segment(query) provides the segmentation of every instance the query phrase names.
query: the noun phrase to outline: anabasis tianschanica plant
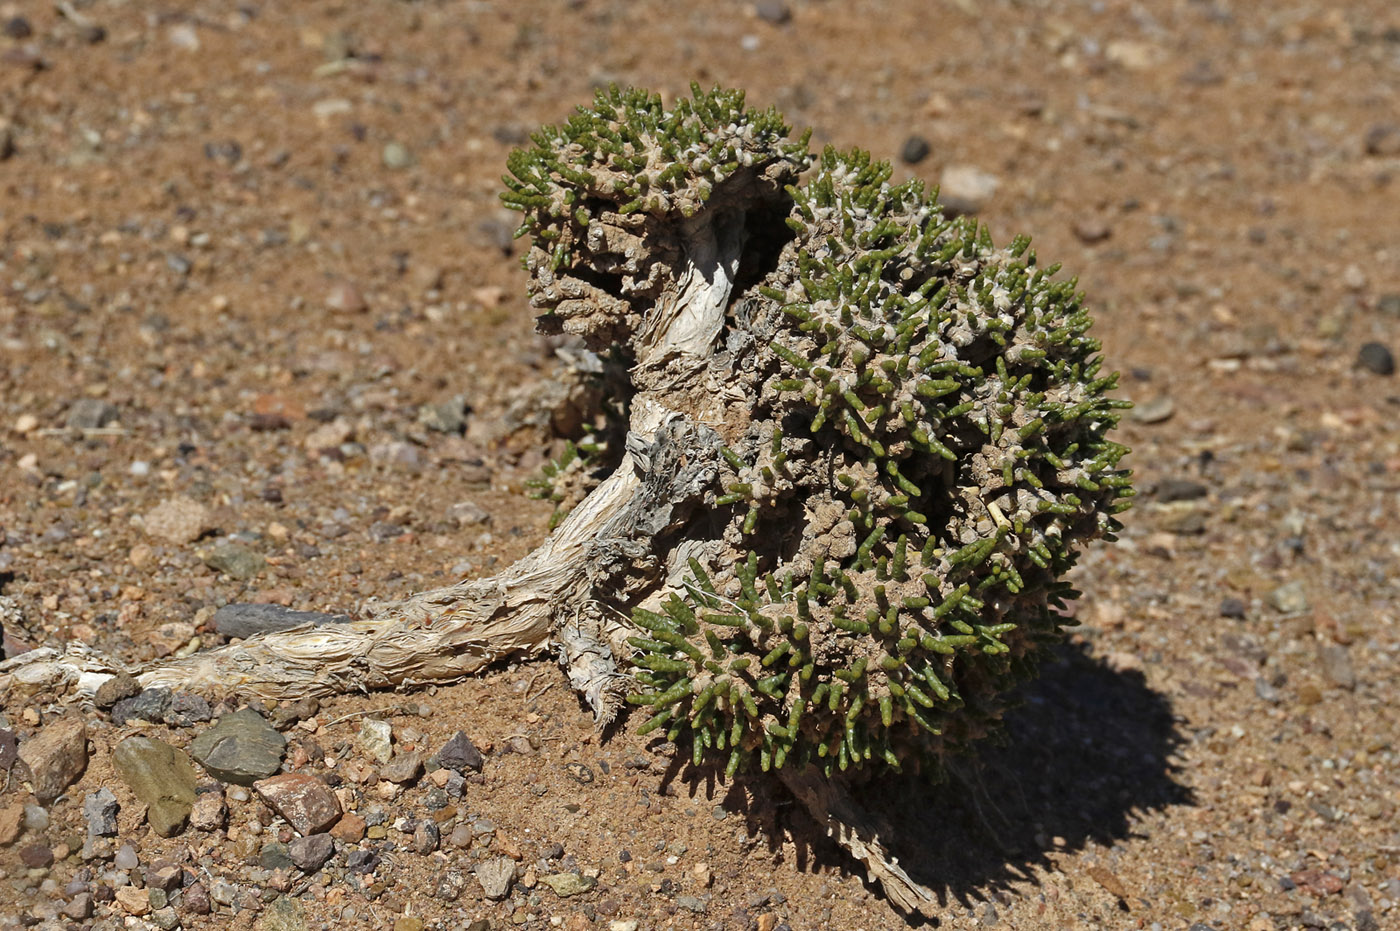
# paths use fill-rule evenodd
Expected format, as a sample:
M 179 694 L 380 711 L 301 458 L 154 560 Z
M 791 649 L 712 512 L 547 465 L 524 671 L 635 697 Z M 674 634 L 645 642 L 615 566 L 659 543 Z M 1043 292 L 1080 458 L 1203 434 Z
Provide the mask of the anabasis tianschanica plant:
M 1119 408 L 1076 283 L 1039 264 L 1025 237 L 999 249 L 978 220 L 947 216 L 920 182 L 891 185 L 891 168 L 861 151 L 825 150 L 816 164 L 775 111 L 748 111 L 739 91 L 700 92 L 668 109 L 651 93 L 613 88 L 561 127 L 545 129 L 511 159 L 505 203 L 524 211 L 532 298 L 543 329 L 578 334 L 593 350 L 619 349 L 633 362 L 633 384 L 687 420 L 689 468 L 704 472 L 687 519 L 664 527 L 665 569 L 644 586 L 612 586 L 641 632 L 626 638 L 638 688 L 628 698 L 651 713 L 643 727 L 690 744 L 695 762 L 714 758 L 731 774 L 751 759 L 765 769 L 798 763 L 833 768 L 924 765 L 994 727 L 1012 684 L 1032 673 L 1038 649 L 1065 623 L 1054 610 L 1075 594 L 1063 579 L 1087 540 L 1112 536 L 1131 491 L 1121 446 L 1109 439 Z M 671 322 L 695 304 L 719 305 L 706 330 L 677 341 Z

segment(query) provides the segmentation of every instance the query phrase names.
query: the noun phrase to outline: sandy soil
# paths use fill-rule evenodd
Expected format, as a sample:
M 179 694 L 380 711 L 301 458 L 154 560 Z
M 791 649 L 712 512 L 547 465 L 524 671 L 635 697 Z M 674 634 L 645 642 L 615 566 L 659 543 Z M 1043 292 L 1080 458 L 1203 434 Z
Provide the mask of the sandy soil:
M 1001 242 L 1026 231 L 1091 294 L 1107 357 L 1140 407 L 1122 429 L 1143 493 L 1120 543 L 1095 550 L 1077 573 L 1080 629 L 1011 722 L 1008 738 L 939 786 L 880 786 L 910 870 L 940 892 L 939 928 L 1383 929 L 1400 921 L 1400 780 L 1395 739 L 1400 388 L 1383 363 L 1400 330 L 1400 14 L 1390 2 L 819 2 L 694 4 L 459 0 L 217 4 L 77 1 L 0 4 L 0 588 L 27 618 L 5 630 L 7 651 L 79 638 L 135 661 L 218 640 L 210 618 L 223 603 L 256 600 L 336 612 L 493 569 L 542 540 L 551 508 L 519 494 L 550 450 L 521 412 L 552 363 L 522 298 L 524 275 L 496 194 L 508 150 L 612 80 L 681 95 L 692 81 L 740 86 L 825 142 L 897 157 L 917 135 L 931 153 L 896 172 L 938 181 L 949 167 L 974 166 L 998 181 L 979 211 Z M 601 740 L 556 668 L 543 661 L 427 692 L 334 699 L 293 729 L 287 767 L 339 778 L 358 812 L 383 819 L 313 875 L 269 868 L 266 847 L 291 836 L 260 802 L 230 796 L 228 828 L 159 839 L 110 767 L 110 748 L 138 729 L 183 746 L 201 729 L 92 721 L 87 774 L 0 853 L 0 927 L 185 928 L 900 928 L 907 924 L 772 783 L 687 769 L 629 725 Z M 433 782 L 397 790 L 367 765 L 355 739 L 367 710 L 391 721 L 399 746 L 433 750 L 462 728 L 488 753 L 442 822 L 442 850 L 418 853 L 412 836 Z M 232 886 L 232 902 L 201 916 L 184 895 L 142 919 L 111 897 L 163 856 L 186 867 L 188 883 Z M 123 801 L 119 837 L 84 860 L 82 799 L 105 784 Z M 518 881 L 504 902 L 485 900 L 471 866 L 498 855 L 519 860 Z M 4 709 L 21 740 L 50 723 L 53 709 Z M 576 870 L 598 884 L 564 899 L 539 877 Z M 180 498 L 200 538 L 147 517 Z M 251 574 L 242 580 L 206 564 L 229 543 Z M 22 778 L 8 779 L 0 810 L 31 802 Z M 457 823 L 477 826 L 463 848 L 445 842 Z M 120 870 L 112 857 L 126 843 L 141 865 Z

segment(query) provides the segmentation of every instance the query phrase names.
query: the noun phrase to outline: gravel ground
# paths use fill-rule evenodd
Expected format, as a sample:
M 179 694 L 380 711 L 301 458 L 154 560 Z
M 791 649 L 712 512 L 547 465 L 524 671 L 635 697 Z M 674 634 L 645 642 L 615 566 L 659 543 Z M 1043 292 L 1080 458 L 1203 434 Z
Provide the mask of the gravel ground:
M 702 4 L 456 0 L 216 4 L 75 0 L 70 4 L 0 3 L 0 603 L 7 653 L 76 638 L 136 662 L 222 643 L 219 608 L 241 601 L 339 613 L 508 564 L 545 536 L 550 508 L 519 493 L 549 452 L 551 346 L 533 334 L 512 228 L 495 199 L 508 150 L 612 80 L 681 95 L 692 80 L 741 86 L 825 143 L 867 146 L 981 215 L 1001 242 L 1026 231 L 1091 294 L 1107 356 L 1138 406 L 1122 430 L 1142 492 L 1119 544 L 1095 549 L 1076 573 L 1081 626 L 1009 723 L 1008 738 L 934 787 L 887 782 L 867 800 L 899 824 L 903 862 L 942 896 L 938 928 L 1376 929 L 1400 924 L 1400 771 L 1395 740 L 1400 389 L 1391 352 L 1400 350 L 1400 14 L 1390 2 L 783 2 Z M 0 738 L 0 928 L 346 929 L 878 929 L 908 924 L 770 782 L 691 770 L 628 724 L 601 739 L 553 665 L 536 662 L 447 688 L 237 711 L 217 696 L 138 694 L 102 714 L 5 707 Z M 232 720 L 244 727 L 232 772 L 201 759 Z

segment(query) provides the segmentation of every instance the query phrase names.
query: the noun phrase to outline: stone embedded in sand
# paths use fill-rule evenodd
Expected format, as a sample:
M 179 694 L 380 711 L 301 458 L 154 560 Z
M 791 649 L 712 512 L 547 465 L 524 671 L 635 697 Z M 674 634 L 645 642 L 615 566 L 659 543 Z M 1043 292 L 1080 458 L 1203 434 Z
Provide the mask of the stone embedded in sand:
M 948 165 L 942 173 L 939 190 L 939 199 L 948 211 L 958 214 L 976 213 L 984 208 L 994 195 L 1000 184 L 998 177 L 975 167 L 974 165 Z
M 364 818 L 353 812 L 344 814 L 329 833 L 335 839 L 347 843 L 357 843 L 364 838 L 366 831 L 366 822 Z
M 215 789 L 198 795 L 191 809 L 190 818 L 191 826 L 202 831 L 213 831 L 222 828 L 226 822 L 227 809 L 222 790 Z
M 24 823 L 24 807 L 20 804 L 15 804 L 0 810 L 0 846 L 12 844 L 22 835 Z
M 249 580 L 258 575 L 266 566 L 265 558 L 247 547 L 234 543 L 222 543 L 201 557 L 206 566 L 237 580 Z
M 276 899 L 253 925 L 254 931 L 305 931 L 306 927 L 304 905 L 297 899 L 284 895 Z
M 293 773 L 276 776 L 256 782 L 254 788 L 266 803 L 280 815 L 300 834 L 304 836 L 325 832 L 340 819 L 342 812 L 339 801 L 329 787 L 314 777 L 305 774 Z
M 334 853 L 334 841 L 329 833 L 318 833 L 295 839 L 288 846 L 288 854 L 294 866 L 307 873 L 315 873 L 327 862 Z
M 401 784 L 410 784 L 416 781 L 423 769 L 423 759 L 421 753 L 414 751 L 396 754 L 387 764 L 380 769 L 381 776 L 391 782 Z
M 108 787 L 104 787 L 87 795 L 84 801 L 83 811 L 87 826 L 87 833 L 89 837 L 104 836 L 116 836 L 118 827 L 117 816 L 120 807 L 115 796 Z
M 593 889 L 597 884 L 597 880 L 575 872 L 563 872 L 565 873 L 549 874 L 540 877 L 541 881 L 548 885 L 560 897 L 568 897 L 585 893 Z
M 147 805 L 147 819 L 154 831 L 162 837 L 170 837 L 180 832 L 189 816 L 196 794 L 195 786 L 196 774 L 189 757 L 182 751 L 157 739 L 135 735 L 120 742 L 113 753 L 113 764 L 119 776 L 139 799 Z
M 133 886 L 124 886 L 117 889 L 115 895 L 115 901 L 125 914 L 140 918 L 150 912 L 150 904 L 148 892 L 144 889 Z
M 209 509 L 193 499 L 182 496 L 174 496 L 163 501 L 144 516 L 145 531 L 152 536 L 177 544 L 193 542 L 212 528 L 212 517 Z
M 381 765 L 388 763 L 392 755 L 392 726 L 386 721 L 371 718 L 362 722 L 357 741 L 368 758 Z
M 500 900 L 506 898 L 514 881 L 516 864 L 508 857 L 499 857 L 477 863 L 473 870 L 487 899 Z
M 50 722 L 35 735 L 20 745 L 18 753 L 20 758 L 29 768 L 35 795 L 41 804 L 47 804 L 55 799 L 80 776 L 87 764 L 87 733 L 85 723 L 74 714 Z
M 286 738 L 278 732 L 257 712 L 246 708 L 220 718 L 218 724 L 199 735 L 191 744 L 191 754 L 211 774 L 222 781 L 248 786 L 279 771 L 286 746 Z
M 435 755 L 440 766 L 462 773 L 469 772 L 480 772 L 484 765 L 484 758 L 464 731 L 458 731 Z

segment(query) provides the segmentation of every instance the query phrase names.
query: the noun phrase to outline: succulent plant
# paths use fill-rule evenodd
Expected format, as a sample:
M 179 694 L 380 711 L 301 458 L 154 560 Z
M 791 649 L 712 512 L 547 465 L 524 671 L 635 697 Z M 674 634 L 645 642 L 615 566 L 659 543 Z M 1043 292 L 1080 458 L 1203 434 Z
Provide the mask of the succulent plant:
M 924 766 L 995 727 L 1013 684 L 1032 673 L 1038 652 L 1066 623 L 1056 609 L 1076 594 L 1063 578 L 1090 539 L 1111 537 L 1132 492 L 1121 446 L 1108 437 L 1125 402 L 1109 397 L 1117 376 L 1104 371 L 1077 283 L 1040 264 L 1024 236 L 999 249 L 977 219 L 948 216 L 919 181 L 891 184 L 891 167 L 862 151 L 826 150 L 816 162 L 775 111 L 748 111 L 741 92 L 699 89 L 667 110 L 655 94 L 611 88 L 561 127 L 545 129 L 511 158 L 505 202 L 523 212 L 531 295 L 543 330 L 578 334 L 592 350 L 621 352 L 649 398 L 664 397 L 681 353 L 667 352 L 668 327 L 682 305 L 722 303 L 717 325 L 687 344 L 708 379 L 675 379 L 668 406 L 687 420 L 689 467 L 703 473 L 687 520 L 671 522 L 657 548 L 670 569 L 642 585 L 594 584 L 626 606 L 640 634 L 627 638 L 637 686 L 628 700 L 648 710 L 644 731 L 660 730 L 732 772 L 752 760 L 765 769 L 796 763 L 832 768 Z

